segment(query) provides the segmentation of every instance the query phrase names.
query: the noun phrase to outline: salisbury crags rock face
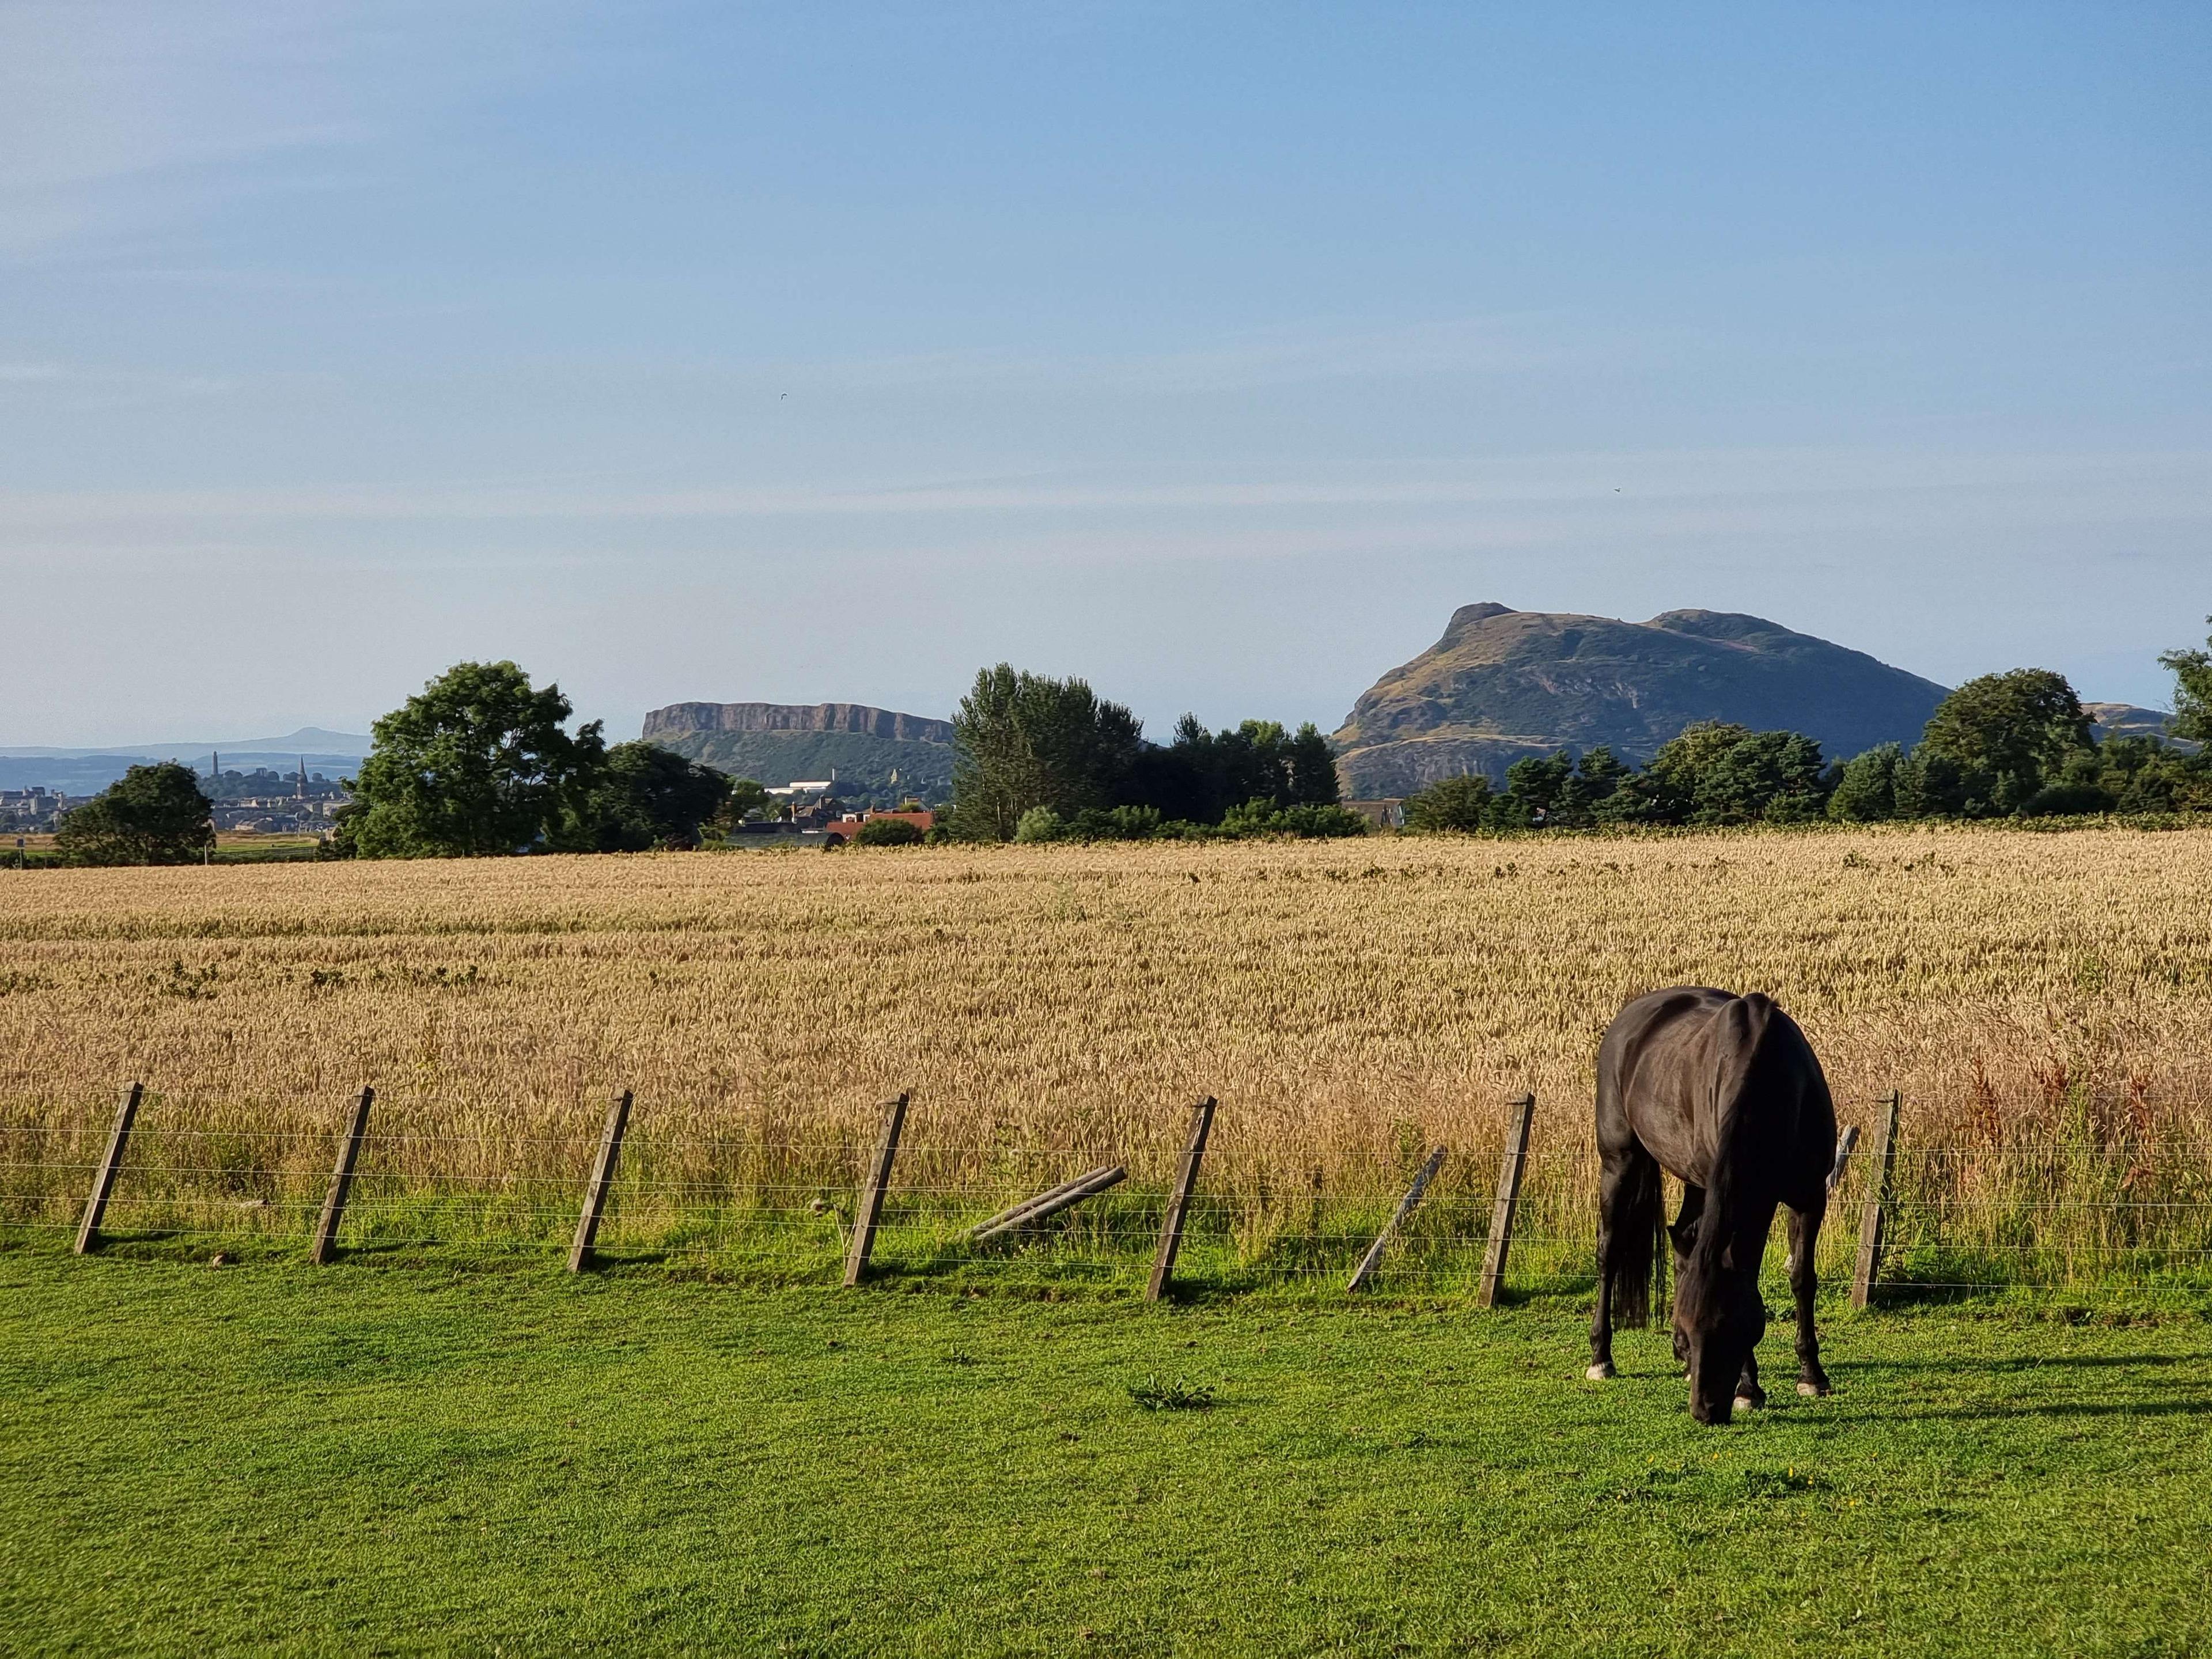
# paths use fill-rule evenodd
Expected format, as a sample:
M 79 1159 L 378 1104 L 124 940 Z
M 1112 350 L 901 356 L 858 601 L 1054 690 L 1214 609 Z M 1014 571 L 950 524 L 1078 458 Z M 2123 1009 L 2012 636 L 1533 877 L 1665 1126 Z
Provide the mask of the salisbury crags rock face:
M 838 795 L 848 802 L 891 805 L 910 795 L 933 803 L 949 797 L 953 775 L 952 726 L 950 722 L 856 704 L 834 702 L 812 705 L 689 702 L 657 709 L 646 716 L 644 738 L 727 773 L 776 787 L 805 780 L 836 780 Z
M 1692 610 L 1670 611 L 1642 623 L 1588 616 L 1516 611 L 1498 604 L 1462 606 L 1435 647 L 1380 679 L 1358 702 L 1335 738 L 1346 793 L 1360 797 L 1403 794 L 1442 778 L 1476 772 L 1500 780 L 1514 759 L 1603 744 L 1638 763 L 1688 725 L 1710 719 L 1803 732 L 1819 739 L 1830 757 L 1846 757 L 1887 740 L 1912 744 L 1947 689 L 1862 653 L 1752 616 Z
M 828 702 L 813 705 L 785 705 L 761 702 L 720 703 L 684 702 L 651 711 L 646 717 L 642 737 L 655 741 L 693 733 L 718 732 L 849 732 L 904 742 L 951 743 L 953 734 L 951 722 L 852 703 Z

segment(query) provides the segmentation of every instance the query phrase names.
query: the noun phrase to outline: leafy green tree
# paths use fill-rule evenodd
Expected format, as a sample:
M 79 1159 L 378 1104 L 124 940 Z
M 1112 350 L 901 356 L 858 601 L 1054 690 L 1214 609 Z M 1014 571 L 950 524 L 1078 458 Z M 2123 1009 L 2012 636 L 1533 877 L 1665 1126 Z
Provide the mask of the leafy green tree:
M 1253 799 L 1265 799 L 1278 806 L 1339 805 L 1342 797 L 1334 756 L 1324 736 L 1309 721 L 1292 734 L 1278 722 L 1251 720 L 1218 732 L 1211 732 L 1188 713 L 1177 724 L 1174 738 L 1165 749 L 1147 750 L 1133 769 L 1123 793 L 1127 801 L 1158 806 L 1166 817 L 1201 823 L 1218 823 L 1227 811 Z
M 1748 727 L 1728 722 L 1711 721 L 1692 724 L 1657 750 L 1650 763 L 1638 774 L 1612 815 L 1634 821 L 1678 824 L 1692 821 L 1705 778 L 1726 752 L 1752 734 Z
M 1404 799 L 1402 808 L 1407 829 L 1424 832 L 1472 832 L 1486 826 L 1494 799 L 1493 785 L 1486 776 L 1468 775 L 1439 780 Z
M 1597 745 L 1584 752 L 1577 767 L 1577 784 L 1581 795 L 1593 814 L 1601 803 L 1612 797 L 1632 775 L 1632 769 L 1607 745 Z
M 659 745 L 641 740 L 621 743 L 607 750 L 595 782 L 581 799 L 575 824 L 563 827 L 562 842 L 600 851 L 632 851 L 696 845 L 702 827 L 714 818 L 730 799 L 730 780 L 723 774 Z
M 1998 816 L 2013 811 L 2063 771 L 2070 756 L 2094 748 L 2089 719 L 2065 678 L 2046 670 L 2023 669 L 1981 677 L 1960 687 L 1941 703 L 1925 727 L 1920 748 L 1952 761 L 1960 769 L 1968 816 Z
M 1819 817 L 1826 804 L 1825 766 L 1817 741 L 1801 733 L 1776 731 L 1751 733 L 1716 754 L 1698 779 L 1692 821 L 1698 823 L 1802 823 Z
M 1508 829 L 1566 826 L 1571 813 L 1559 811 L 1564 795 L 1571 805 L 1579 799 L 1574 793 L 1575 761 L 1564 749 L 1549 757 L 1525 757 L 1508 767 L 1505 791 L 1492 802 L 1487 821 L 1492 827 Z
M 1894 784 L 1895 817 L 1905 821 L 1955 817 L 1965 811 L 1966 798 L 1964 777 L 1957 763 L 1948 757 L 1931 751 L 1923 744 L 1907 753 L 1896 769 Z
M 359 809 L 348 825 L 350 844 L 363 857 L 481 856 L 597 844 L 596 824 L 589 803 L 605 769 L 606 754 L 600 722 L 587 723 L 572 737 L 563 727 L 574 710 L 555 684 L 536 689 L 515 663 L 459 663 L 374 726 L 374 746 L 353 785 Z
M 767 816 L 772 801 L 764 785 L 749 777 L 728 780 L 726 793 L 716 817 L 716 823 L 724 830 L 745 822 L 756 813 Z
M 1064 818 L 1085 809 L 1115 805 L 1142 750 L 1141 725 L 1126 707 L 1101 699 L 1081 678 L 1057 680 L 1000 665 L 981 671 L 953 717 L 956 750 L 954 828 L 965 840 L 1012 839 L 1024 813 L 1038 805 L 1050 806 Z
M 2212 810 L 2212 753 L 2191 752 L 2150 736 L 2109 738 L 2094 753 L 2079 755 L 2070 761 L 2057 786 L 2049 786 L 2022 807 L 2022 815 L 2045 815 L 2062 810 L 2112 811 L 2126 814 L 2160 814 Z M 2054 788 L 2076 792 L 2094 787 L 2100 800 L 2081 793 L 2054 794 Z
M 2017 808 L 2018 817 L 2027 818 L 2091 815 L 2111 812 L 2118 805 L 2112 795 L 2094 782 L 2058 781 L 2046 783 Z
M 851 838 L 854 846 L 866 848 L 915 846 L 922 844 L 926 837 L 921 827 L 909 820 L 892 817 L 876 817 L 865 821 Z
M 1757 732 L 1737 724 L 1713 721 L 1693 724 L 1661 747 L 1645 769 L 1624 781 L 1611 796 L 1595 804 L 1592 813 L 1601 821 L 1673 824 L 1727 824 L 1805 822 L 1820 816 L 1827 799 L 1827 772 L 1816 741 L 1802 734 L 1784 731 Z
M 2160 664 L 2175 674 L 2174 715 L 2169 728 L 2172 735 L 2184 740 L 2212 743 L 2212 649 L 2179 649 L 2161 653 Z M 2212 647 L 2212 638 L 2208 638 L 2207 646 Z
M 1166 824 L 1163 814 L 1156 806 L 1124 805 L 1109 809 L 1085 808 L 1059 830 L 1060 838 L 1086 842 L 1118 842 L 1149 840 L 1159 836 Z
M 1220 827 L 1221 833 L 1234 836 L 1290 836 L 1303 839 L 1350 837 L 1369 834 L 1368 820 L 1341 805 L 1309 803 L 1281 807 L 1266 798 L 1256 798 L 1224 813 Z
M 1334 757 L 1328 740 L 1311 721 L 1302 724 L 1285 746 L 1286 797 L 1284 805 L 1340 805 L 1341 787 Z
M 167 865 L 198 861 L 214 838 L 211 805 L 191 769 L 173 763 L 129 767 L 122 780 L 63 817 L 54 836 L 57 852 L 65 862 L 81 865 Z
M 1884 744 L 1855 757 L 1845 764 L 1827 804 L 1827 816 L 1840 822 L 1882 822 L 1898 817 L 1898 775 L 1905 760 L 1900 744 Z

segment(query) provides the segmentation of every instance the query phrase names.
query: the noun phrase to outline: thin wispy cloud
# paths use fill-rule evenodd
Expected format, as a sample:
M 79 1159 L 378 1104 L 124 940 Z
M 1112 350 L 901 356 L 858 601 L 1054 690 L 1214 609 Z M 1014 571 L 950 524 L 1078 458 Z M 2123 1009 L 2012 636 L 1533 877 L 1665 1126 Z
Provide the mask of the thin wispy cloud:
M 23 742 L 140 729 L 149 703 L 210 729 L 276 726 L 269 686 L 331 687 L 321 723 L 365 719 L 459 655 L 512 655 L 621 709 L 703 691 L 737 699 L 787 690 L 942 708 L 981 659 L 1080 672 L 1146 708 L 1324 718 L 1469 599 L 1641 615 L 1687 603 L 1760 611 L 1941 676 L 2037 659 L 2142 701 L 2182 619 L 2212 608 L 2212 433 L 2202 391 L 2205 21 L 2184 11 L 1889 9 L 1778 31 L 1747 9 L 1660 30 L 1630 7 L 1341 13 L 1133 6 L 777 8 L 658 0 L 0 0 L 0 564 L 20 649 L 0 665 L 0 702 Z

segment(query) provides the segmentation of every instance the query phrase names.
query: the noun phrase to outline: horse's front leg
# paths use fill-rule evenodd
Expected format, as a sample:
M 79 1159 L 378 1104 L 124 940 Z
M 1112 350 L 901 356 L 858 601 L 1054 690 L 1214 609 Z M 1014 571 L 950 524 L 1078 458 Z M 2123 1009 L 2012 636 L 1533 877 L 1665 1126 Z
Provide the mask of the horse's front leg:
M 1825 1196 L 1804 1212 L 1791 1209 L 1789 1220 L 1790 1277 L 1796 1315 L 1796 1351 L 1800 1362 L 1799 1394 L 1811 1397 L 1826 1396 L 1831 1390 L 1831 1383 L 1820 1363 L 1814 1316 L 1814 1300 L 1817 1285 L 1814 1261 L 1818 1236 L 1825 1213 Z
M 1735 1403 L 1740 1409 L 1759 1409 L 1766 1404 L 1766 1395 L 1759 1382 L 1755 1352 L 1747 1353 L 1735 1390 Z

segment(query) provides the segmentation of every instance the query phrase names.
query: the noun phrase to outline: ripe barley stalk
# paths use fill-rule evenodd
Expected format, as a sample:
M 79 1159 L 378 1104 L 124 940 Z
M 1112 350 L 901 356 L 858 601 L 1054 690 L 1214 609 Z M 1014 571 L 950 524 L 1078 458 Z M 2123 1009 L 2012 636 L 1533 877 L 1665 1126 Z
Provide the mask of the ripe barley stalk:
M 2082 1270 L 2150 1250 L 2169 1263 L 2212 1246 L 2212 831 L 1910 830 L 1637 838 L 909 850 L 32 872 L 0 878 L 0 1218 L 15 1224 L 66 1218 L 103 1139 L 116 1085 L 142 1077 L 150 1090 L 122 1202 L 151 1221 L 305 1225 L 350 1094 L 368 1082 L 380 1092 L 359 1188 L 360 1226 L 395 1236 L 466 1212 L 487 1237 L 555 1237 L 565 1227 L 611 1092 L 636 1091 L 618 1224 L 705 1239 L 732 1213 L 826 1237 L 874 1137 L 876 1102 L 904 1088 L 915 1097 L 899 1170 L 905 1212 L 956 1224 L 1099 1162 L 1128 1163 L 1128 1189 L 1068 1223 L 1077 1238 L 1155 1213 L 1195 1095 L 1222 1101 L 1200 1215 L 1241 1259 L 1333 1267 L 1434 1144 L 1454 1152 L 1401 1248 L 1414 1263 L 1480 1233 L 1511 1096 L 1533 1090 L 1540 1103 L 1518 1252 L 1586 1267 L 1594 1180 L 1587 1123 L 1596 1038 L 1626 997 L 1674 981 L 1769 990 L 1805 1025 L 1849 1120 L 1869 1125 L 1889 1088 L 1906 1097 L 1899 1239 Z M 1830 1227 L 1830 1266 L 1844 1256 L 1860 1171 Z

